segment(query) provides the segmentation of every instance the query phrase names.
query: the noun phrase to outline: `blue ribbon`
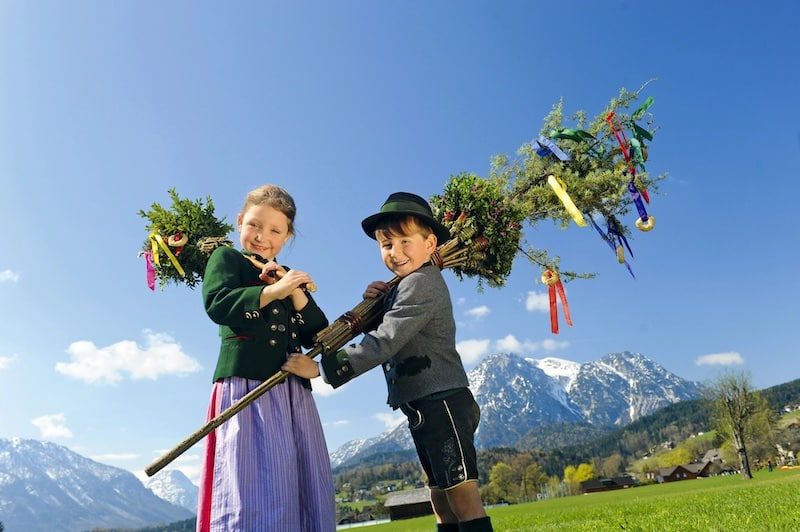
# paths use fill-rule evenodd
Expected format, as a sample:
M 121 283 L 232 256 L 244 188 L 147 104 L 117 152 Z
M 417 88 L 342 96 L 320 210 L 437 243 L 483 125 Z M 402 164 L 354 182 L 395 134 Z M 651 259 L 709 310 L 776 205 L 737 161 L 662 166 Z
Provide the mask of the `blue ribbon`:
M 608 233 L 605 233 L 594 220 L 592 216 L 587 216 L 593 226 L 615 255 L 616 255 L 616 241 L 618 241 L 627 248 L 632 258 L 633 254 L 624 235 L 620 232 L 618 222 L 612 217 L 607 218 L 606 222 L 608 229 Z M 631 276 L 635 279 L 635 276 L 630 265 L 626 259 L 624 263 Z
M 635 184 L 632 178 L 628 184 L 628 189 L 642 221 L 646 223 L 648 219 L 648 216 L 641 195 L 635 185 Z
M 538 145 L 536 152 L 538 156 L 544 157 L 550 154 L 554 155 L 560 160 L 565 162 L 570 160 L 569 155 L 559 148 L 557 144 L 551 140 L 546 138 L 541 134 L 538 139 L 534 140 L 532 144 Z

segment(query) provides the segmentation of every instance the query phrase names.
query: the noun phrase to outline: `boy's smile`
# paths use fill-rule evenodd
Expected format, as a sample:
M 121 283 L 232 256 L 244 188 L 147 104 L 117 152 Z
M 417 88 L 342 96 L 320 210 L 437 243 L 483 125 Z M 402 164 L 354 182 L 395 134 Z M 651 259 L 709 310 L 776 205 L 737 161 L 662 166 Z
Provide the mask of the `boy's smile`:
M 380 246 L 382 259 L 387 268 L 398 276 L 403 277 L 415 271 L 430 261 L 430 258 L 436 247 L 436 238 L 432 233 L 426 237 L 417 232 L 410 235 L 396 235 L 383 231 L 378 231 L 377 240 Z

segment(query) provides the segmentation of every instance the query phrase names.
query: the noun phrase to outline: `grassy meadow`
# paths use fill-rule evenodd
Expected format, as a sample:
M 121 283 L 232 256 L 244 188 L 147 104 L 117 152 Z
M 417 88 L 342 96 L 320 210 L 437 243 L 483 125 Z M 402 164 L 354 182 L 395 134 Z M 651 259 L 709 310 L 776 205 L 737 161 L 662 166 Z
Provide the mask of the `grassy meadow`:
M 714 477 L 655 485 L 492 508 L 487 509 L 496 531 L 620 531 L 795 531 L 800 530 L 800 469 L 776 470 L 769 472 L 765 470 L 754 473 L 755 477 L 745 481 L 738 475 Z M 366 527 L 371 532 L 435 532 L 435 522 L 432 516 L 392 522 Z

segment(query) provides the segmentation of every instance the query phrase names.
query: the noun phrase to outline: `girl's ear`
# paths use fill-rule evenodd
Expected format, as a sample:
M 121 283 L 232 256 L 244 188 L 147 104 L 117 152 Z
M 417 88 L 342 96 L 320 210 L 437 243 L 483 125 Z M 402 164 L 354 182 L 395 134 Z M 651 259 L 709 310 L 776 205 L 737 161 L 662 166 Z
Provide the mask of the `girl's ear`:
M 237 219 L 236 224 L 238 229 L 241 229 L 242 224 L 243 220 L 243 216 L 242 213 L 238 213 L 240 214 L 237 214 Z

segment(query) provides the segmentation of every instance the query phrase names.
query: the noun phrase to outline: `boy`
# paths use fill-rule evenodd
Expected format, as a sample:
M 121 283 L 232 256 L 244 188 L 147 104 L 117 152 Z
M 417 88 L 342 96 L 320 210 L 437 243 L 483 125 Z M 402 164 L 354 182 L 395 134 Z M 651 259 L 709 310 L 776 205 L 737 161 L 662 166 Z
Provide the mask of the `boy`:
M 399 192 L 390 195 L 379 212 L 362 220 L 362 227 L 366 234 L 379 242 L 383 263 L 401 279 L 394 289 L 386 295 L 387 310 L 377 328 L 365 334 L 360 344 L 348 346 L 334 354 L 325 356 L 319 364 L 304 355 L 292 355 L 282 369 L 311 379 L 322 373 L 325 380 L 335 388 L 382 363 L 388 390 L 388 404 L 394 409 L 401 409 L 406 416 L 421 464 L 428 478 L 432 505 L 436 516 L 438 532 L 489 531 L 494 530 L 480 498 L 477 482 L 478 476 L 474 436 L 480 417 L 479 409 L 468 387 L 468 380 L 460 357 L 455 347 L 455 323 L 449 291 L 440 270 L 429 261 L 436 248 L 450 238 L 449 231 L 435 219 L 427 201 L 414 194 Z M 373 282 L 366 289 L 364 297 L 378 297 L 388 291 L 387 283 Z

